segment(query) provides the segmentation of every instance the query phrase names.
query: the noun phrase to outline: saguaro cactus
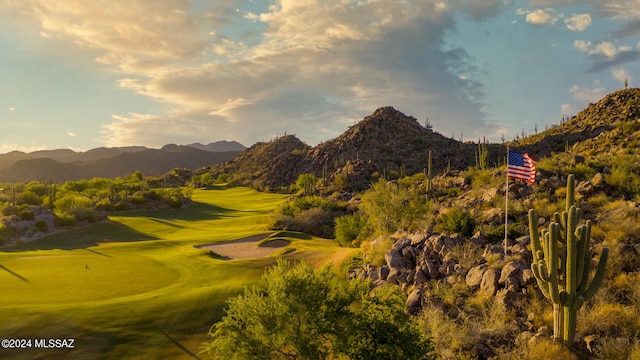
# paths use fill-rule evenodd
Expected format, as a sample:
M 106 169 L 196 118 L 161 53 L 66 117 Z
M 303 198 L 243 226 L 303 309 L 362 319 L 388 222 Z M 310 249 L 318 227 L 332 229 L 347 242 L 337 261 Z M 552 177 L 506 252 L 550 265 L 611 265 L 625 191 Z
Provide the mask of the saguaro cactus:
M 587 220 L 584 224 L 578 225 L 580 221 L 580 210 L 575 205 L 575 179 L 573 175 L 569 175 L 567 185 L 566 209 L 562 214 L 556 213 L 548 228 L 539 232 L 537 222 L 538 218 L 534 209 L 529 210 L 529 226 L 534 260 L 532 266 L 532 270 L 537 281 L 538 286 L 546 298 L 552 301 L 554 308 L 554 338 L 561 339 L 567 348 L 573 345 L 576 323 L 576 313 L 579 308 L 596 293 L 603 280 L 608 254 L 608 247 L 603 248 L 593 279 L 589 282 L 591 259 L 591 253 L 589 249 L 591 221 Z

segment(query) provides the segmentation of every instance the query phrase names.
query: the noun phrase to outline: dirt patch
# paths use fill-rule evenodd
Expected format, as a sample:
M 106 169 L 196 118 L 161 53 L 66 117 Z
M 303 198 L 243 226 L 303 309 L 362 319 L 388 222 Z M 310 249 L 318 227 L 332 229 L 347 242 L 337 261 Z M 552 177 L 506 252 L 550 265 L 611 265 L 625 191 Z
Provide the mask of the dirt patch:
M 266 257 L 273 253 L 279 248 L 283 248 L 290 244 L 290 241 L 282 239 L 275 239 L 270 241 L 262 242 L 273 234 L 262 234 L 236 240 L 204 245 L 197 245 L 194 247 L 210 251 L 218 255 L 222 259 L 244 259 Z

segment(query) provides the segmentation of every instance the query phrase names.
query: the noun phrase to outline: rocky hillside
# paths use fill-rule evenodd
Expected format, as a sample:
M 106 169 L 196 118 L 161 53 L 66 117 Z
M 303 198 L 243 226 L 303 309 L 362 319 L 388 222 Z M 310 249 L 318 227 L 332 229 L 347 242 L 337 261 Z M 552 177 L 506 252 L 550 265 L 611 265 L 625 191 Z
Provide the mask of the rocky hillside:
M 374 176 L 413 174 L 422 171 L 427 167 L 428 153 L 432 151 L 433 172 L 440 172 L 451 166 L 452 169 L 462 169 L 475 164 L 474 153 L 477 149 L 476 144 L 466 144 L 444 136 L 420 125 L 416 119 L 406 115 L 390 106 L 378 109 L 336 138 L 320 144 L 312 148 L 301 141 L 293 135 L 288 135 L 267 143 L 257 143 L 230 162 L 211 168 L 214 175 L 224 172 L 235 176 L 241 183 L 276 189 L 294 183 L 300 173 L 312 173 L 317 177 L 325 177 L 331 180 L 338 174 L 347 174 L 350 187 L 357 190 L 367 187 Z
M 422 126 L 414 117 L 408 116 L 392 107 L 381 107 L 337 137 L 311 148 L 292 135 L 269 142 L 256 144 L 228 164 L 213 167 L 211 171 L 216 175 L 224 172 L 235 175 L 239 183 L 274 189 L 288 186 L 302 173 L 312 173 L 317 177 L 325 177 L 332 181 L 339 174 L 347 174 L 350 190 L 361 190 L 367 187 L 375 177 L 410 175 L 424 170 L 427 165 L 428 152 L 432 152 L 433 174 L 440 173 L 446 169 L 463 170 L 476 165 L 475 157 L 479 145 L 474 142 L 462 142 L 444 136 L 428 127 Z M 503 163 L 507 145 L 514 151 L 527 152 L 537 160 L 571 149 L 573 153 L 602 154 L 624 151 L 640 146 L 640 129 L 640 89 L 626 89 L 609 94 L 595 104 L 591 104 L 575 116 L 561 124 L 553 126 L 543 132 L 503 144 L 487 144 L 489 167 Z
M 575 116 L 569 119 L 564 123 L 554 127 L 542 133 L 530 136 L 515 142 L 510 143 L 513 149 L 526 151 L 535 158 L 549 157 L 553 152 L 562 152 L 575 146 L 577 151 L 590 150 L 597 152 L 607 152 L 617 149 L 624 148 L 633 143 L 632 139 L 640 139 L 640 89 L 634 87 L 633 89 L 621 90 L 607 95 L 597 102 L 590 104 Z
M 287 135 L 268 142 L 258 142 L 237 156 L 232 160 L 213 167 L 211 171 L 215 177 L 222 173 L 230 174 L 236 182 L 262 189 L 277 189 L 282 186 L 287 186 L 296 181 L 298 174 L 303 173 L 304 161 L 304 155 L 310 150 L 309 146 L 301 141 L 294 135 Z

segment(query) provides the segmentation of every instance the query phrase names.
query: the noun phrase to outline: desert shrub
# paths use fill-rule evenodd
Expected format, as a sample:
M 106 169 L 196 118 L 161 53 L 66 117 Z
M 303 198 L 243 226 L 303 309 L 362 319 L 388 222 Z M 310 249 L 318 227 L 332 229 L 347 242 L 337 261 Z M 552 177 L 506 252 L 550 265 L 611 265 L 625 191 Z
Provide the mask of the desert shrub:
M 150 189 L 150 190 L 144 192 L 143 195 L 146 199 L 155 201 L 162 200 L 162 198 L 163 198 L 161 193 L 154 189 Z
M 3 205 L 2 203 L 2 215 L 6 216 L 17 215 L 18 211 L 17 207 L 12 206 L 8 203 L 4 203 Z
M 344 246 L 353 246 L 355 240 L 362 240 L 370 232 L 368 229 L 367 219 L 360 214 L 356 213 L 354 214 L 346 215 L 335 218 L 335 237 L 337 242 Z
M 398 230 L 416 230 L 425 220 L 429 208 L 424 197 L 416 193 L 412 193 L 407 189 L 395 183 L 381 179 L 372 185 L 373 186 L 362 195 L 360 208 L 369 218 L 374 230 L 378 234 L 387 234 L 392 233 Z
M 37 205 L 41 205 L 42 203 L 42 198 L 35 193 L 29 190 L 26 190 L 19 194 L 17 198 L 17 204 Z
M 305 196 L 301 197 L 297 197 L 283 205 L 276 211 L 284 215 L 294 217 L 300 213 L 304 211 L 308 210 L 312 208 L 319 208 L 330 211 L 340 211 L 344 208 L 334 202 L 325 199 L 319 196 Z
M 61 214 L 57 214 L 54 220 L 55 225 L 59 227 L 68 227 L 76 225 L 78 221 L 76 217 L 70 214 L 64 213 L 59 213 Z
M 363 257 L 367 263 L 370 263 L 376 266 L 381 266 L 386 265 L 385 254 L 393 245 L 396 240 L 388 236 L 381 236 L 369 241 L 365 241 L 361 246 L 363 250 Z
M 114 209 L 117 211 L 124 211 L 129 210 L 131 209 L 130 205 L 127 202 L 121 201 L 114 203 Z
M 473 235 L 477 223 L 469 211 L 468 211 L 457 208 L 453 208 L 447 212 L 442 214 L 437 218 L 436 227 L 442 231 L 448 233 L 459 233 L 464 236 L 469 236 Z
M 515 346 L 511 348 L 507 347 L 503 347 L 497 350 L 495 360 L 527 360 L 550 359 L 577 360 L 579 358 L 568 349 L 561 344 L 552 340 L 551 338 L 540 337 L 531 342 L 529 338 L 523 338 L 516 341 Z
M 609 174 L 605 174 L 605 181 L 610 185 L 614 187 L 619 191 L 626 197 L 631 197 L 636 194 L 640 193 L 640 176 L 639 176 L 626 167 L 622 166 L 614 166 Z
M 39 220 L 35 222 L 35 229 L 41 232 L 47 232 L 48 230 L 48 225 L 46 221 L 42 220 Z
M 586 180 L 590 179 L 594 176 L 596 172 L 595 169 L 586 164 L 583 163 L 577 164 L 567 172 L 574 174 L 577 180 Z
M 492 228 L 491 230 L 487 231 L 485 235 L 490 243 L 497 243 L 503 241 L 505 234 L 504 229 L 504 225 L 500 225 Z M 516 239 L 525 234 L 520 228 L 519 224 L 509 224 L 507 228 L 507 235 L 509 239 Z
M 70 193 L 68 192 L 56 200 L 55 203 L 56 212 L 59 217 L 63 218 L 63 214 L 69 215 L 80 221 L 96 221 L 96 216 L 93 207 L 93 202 L 87 197 L 74 193 Z
M 29 191 L 36 194 L 36 195 L 40 197 L 44 196 L 47 192 L 47 189 L 45 185 L 41 183 L 36 181 L 33 181 L 28 183 L 25 187 L 25 191 Z
M 431 341 L 424 336 L 404 311 L 404 294 L 396 287 L 386 287 L 371 291 L 367 283 L 338 276 L 329 266 L 315 269 L 303 261 L 293 266 L 281 260 L 277 265 L 266 272 L 259 285 L 230 300 L 226 316 L 212 327 L 209 333 L 213 340 L 202 348 L 215 359 L 374 359 L 434 359 Z
M 15 235 L 15 231 L 12 227 L 7 227 L 4 223 L 0 222 L 0 245 L 2 245 L 6 243 L 12 239 Z
M 18 212 L 18 216 L 19 216 L 21 220 L 31 220 L 35 219 L 35 213 L 32 211 L 27 209 L 23 209 Z
M 576 331 L 583 337 L 589 335 L 635 338 L 640 336 L 640 324 L 635 310 L 631 307 L 616 303 L 607 303 L 599 302 L 590 306 L 585 306 L 579 310 Z
M 167 204 L 172 208 L 176 209 L 181 208 L 184 203 L 183 199 L 180 197 L 176 196 L 172 196 L 167 200 Z

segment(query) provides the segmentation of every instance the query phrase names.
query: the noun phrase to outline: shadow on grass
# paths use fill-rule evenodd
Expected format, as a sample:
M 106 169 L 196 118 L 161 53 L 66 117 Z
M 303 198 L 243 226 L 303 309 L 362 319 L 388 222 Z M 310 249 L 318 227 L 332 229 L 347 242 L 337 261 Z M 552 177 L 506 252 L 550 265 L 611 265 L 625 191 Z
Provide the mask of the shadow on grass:
M 29 280 L 17 273 L 5 267 L 4 265 L 0 264 L 0 269 L 4 270 L 10 274 L 25 282 L 29 283 Z
M 112 214 L 115 216 L 122 217 L 144 217 L 164 224 L 169 226 L 180 227 L 179 225 L 169 223 L 169 221 L 181 220 L 182 221 L 190 221 L 213 220 L 235 216 L 232 213 L 238 213 L 238 211 L 200 202 L 195 201 L 182 208 L 178 209 L 156 210 L 135 210 Z
M 99 255 L 109 256 L 86 248 L 96 246 L 102 243 L 127 242 L 134 242 L 155 240 L 159 240 L 159 238 L 147 235 L 121 223 L 109 220 L 107 220 L 81 228 L 75 228 L 57 233 L 26 243 L 0 249 L 3 252 L 13 252 L 60 249 L 65 250 L 84 249 L 95 253 Z
M 280 231 L 273 235 L 274 238 L 279 237 L 277 238 L 284 237 L 291 238 L 303 240 L 308 240 L 312 239 L 312 236 L 308 234 L 300 232 L 292 231 Z

